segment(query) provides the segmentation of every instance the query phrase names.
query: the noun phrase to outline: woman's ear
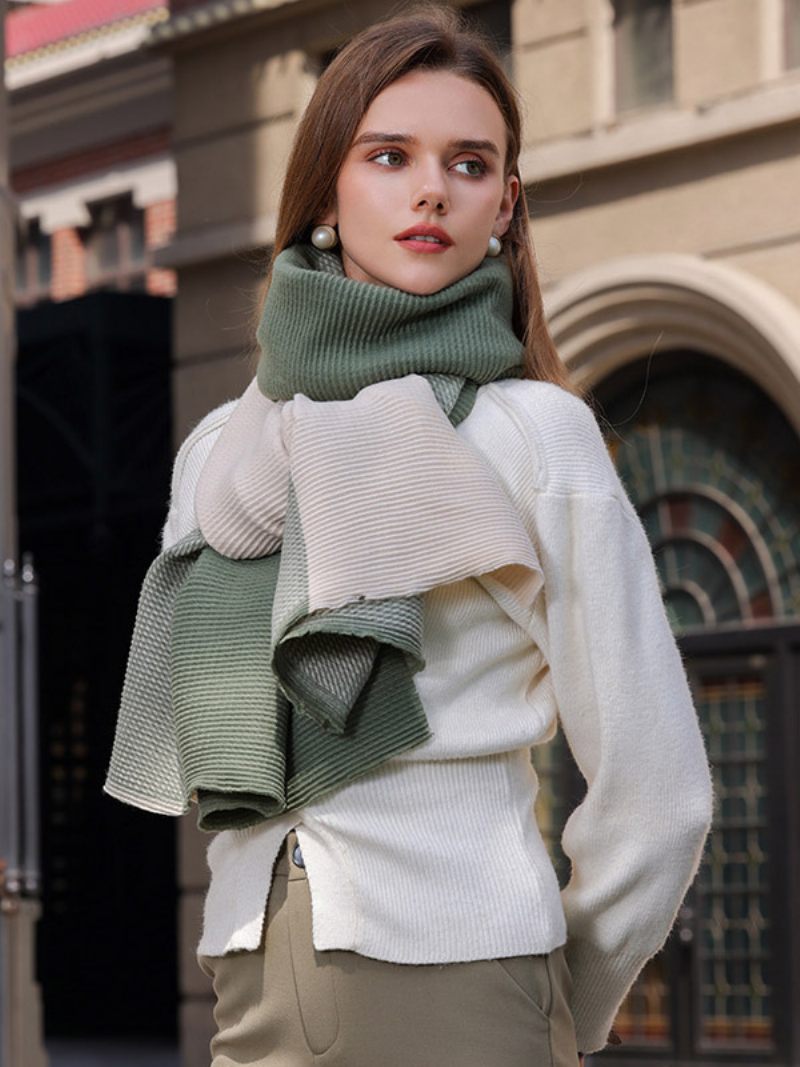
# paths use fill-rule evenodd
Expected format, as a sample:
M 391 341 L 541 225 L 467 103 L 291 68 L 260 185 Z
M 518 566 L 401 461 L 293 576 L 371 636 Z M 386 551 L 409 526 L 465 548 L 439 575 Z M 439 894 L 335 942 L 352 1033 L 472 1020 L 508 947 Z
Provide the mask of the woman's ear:
M 501 237 L 505 234 L 510 225 L 515 205 L 520 192 L 520 180 L 514 173 L 507 177 L 504 192 L 500 207 L 496 217 L 493 232 L 496 236 Z

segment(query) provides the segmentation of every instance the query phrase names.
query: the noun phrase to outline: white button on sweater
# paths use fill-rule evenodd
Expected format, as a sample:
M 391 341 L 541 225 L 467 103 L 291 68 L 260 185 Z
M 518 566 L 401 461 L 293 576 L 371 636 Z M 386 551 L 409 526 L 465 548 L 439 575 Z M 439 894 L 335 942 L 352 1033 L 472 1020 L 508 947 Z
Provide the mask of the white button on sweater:
M 539 556 L 545 583 L 529 618 L 513 620 L 475 579 L 460 581 L 425 594 L 424 669 L 414 677 L 433 737 L 328 797 L 252 830 L 219 832 L 207 850 L 211 875 L 198 954 L 211 955 L 258 947 L 273 864 L 286 832 L 296 826 L 312 897 L 314 946 L 319 950 L 342 949 L 403 964 L 454 962 L 549 951 L 565 943 L 573 981 L 572 1006 L 579 1048 L 587 1053 L 603 1047 L 617 1009 L 641 967 L 662 946 L 699 864 L 712 815 L 711 777 L 686 675 L 664 608 L 646 533 L 613 467 L 594 415 L 584 402 L 551 383 L 509 379 L 481 387 L 473 410 L 456 430 L 483 457 L 517 508 Z M 573 867 L 570 882 L 561 892 L 533 815 L 537 784 L 528 749 L 553 737 L 557 717 L 588 789 L 566 824 L 561 844 Z M 162 538 L 166 548 L 195 526 L 194 495 L 200 471 L 235 402 L 226 403 L 206 416 L 184 441 L 174 464 L 171 507 Z

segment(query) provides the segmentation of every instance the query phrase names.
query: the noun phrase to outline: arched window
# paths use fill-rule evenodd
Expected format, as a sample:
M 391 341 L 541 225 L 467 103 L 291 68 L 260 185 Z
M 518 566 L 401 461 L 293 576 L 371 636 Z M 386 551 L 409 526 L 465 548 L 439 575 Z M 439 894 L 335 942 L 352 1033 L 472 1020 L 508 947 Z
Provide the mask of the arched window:
M 645 385 L 640 380 L 618 395 L 605 413 L 610 425 L 607 440 L 619 473 L 645 525 L 656 560 L 668 613 L 676 633 L 699 628 L 742 625 L 800 616 L 800 494 L 800 460 L 795 432 L 773 402 L 748 379 L 714 361 L 689 352 L 672 355 L 673 372 Z

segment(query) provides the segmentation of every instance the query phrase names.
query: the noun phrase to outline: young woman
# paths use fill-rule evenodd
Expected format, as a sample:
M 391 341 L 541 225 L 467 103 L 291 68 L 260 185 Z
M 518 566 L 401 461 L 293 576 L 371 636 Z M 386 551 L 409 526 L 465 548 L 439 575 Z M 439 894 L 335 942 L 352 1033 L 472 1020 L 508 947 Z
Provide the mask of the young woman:
M 227 628 L 236 628 L 262 571 L 242 569 L 282 556 L 276 584 L 269 586 L 271 662 L 278 743 L 260 745 L 260 706 L 245 724 L 231 691 L 249 692 L 252 623 L 213 639 L 204 628 L 208 611 L 178 600 L 173 623 L 173 683 L 184 789 L 194 791 L 204 828 L 221 827 L 207 851 L 211 875 L 198 958 L 216 993 L 213 1066 L 262 1065 L 566 1067 L 606 1045 L 616 1010 L 643 964 L 661 947 L 699 863 L 711 818 L 711 778 L 686 676 L 665 612 L 647 536 L 609 458 L 593 413 L 568 380 L 544 321 L 519 171 L 520 123 L 515 94 L 489 47 L 449 9 L 423 8 L 374 26 L 349 42 L 323 74 L 298 130 L 287 171 L 270 274 L 258 322 L 259 372 L 242 397 L 215 410 L 187 437 L 176 460 L 164 547 L 210 545 L 227 568 L 213 588 L 232 599 Z M 561 892 L 533 815 L 537 784 L 529 749 L 551 739 L 559 721 L 587 787 L 562 836 L 572 878 Z M 234 741 L 227 779 L 195 773 L 179 698 L 196 679 Z M 184 810 L 144 797 L 143 783 L 167 743 L 125 780 L 125 756 L 145 735 L 121 719 L 107 791 L 156 810 Z M 254 797 L 261 764 L 283 745 L 287 785 L 278 801 Z M 350 701 L 311 707 L 326 667 L 350 693 Z M 253 778 L 235 777 L 250 762 Z

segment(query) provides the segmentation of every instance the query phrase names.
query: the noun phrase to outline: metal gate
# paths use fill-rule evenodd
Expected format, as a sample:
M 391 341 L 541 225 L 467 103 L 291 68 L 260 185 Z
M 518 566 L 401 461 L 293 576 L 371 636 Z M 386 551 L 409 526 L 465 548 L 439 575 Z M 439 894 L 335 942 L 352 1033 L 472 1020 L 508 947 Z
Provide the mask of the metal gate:
M 62 304 L 42 304 L 18 314 L 17 411 L 20 550 L 32 554 L 39 577 L 39 701 L 43 914 L 38 933 L 38 967 L 48 1036 L 175 1035 L 177 1009 L 175 835 L 174 821 L 144 814 L 108 799 L 102 791 L 140 582 L 158 547 L 158 534 L 166 513 L 172 450 L 170 418 L 170 301 L 137 293 L 97 292 Z

